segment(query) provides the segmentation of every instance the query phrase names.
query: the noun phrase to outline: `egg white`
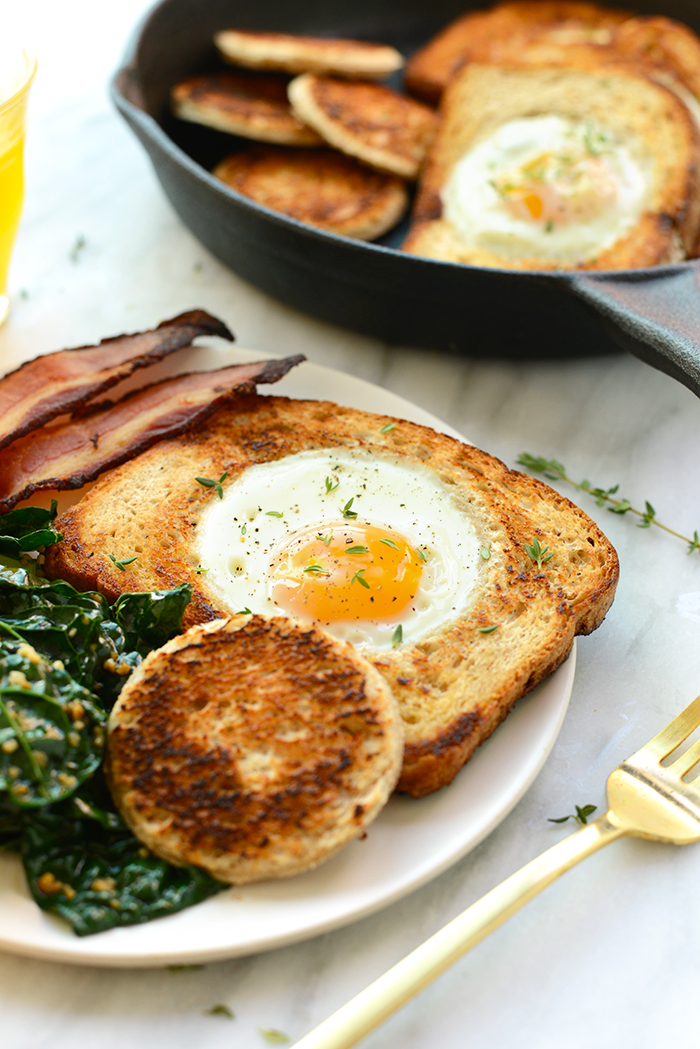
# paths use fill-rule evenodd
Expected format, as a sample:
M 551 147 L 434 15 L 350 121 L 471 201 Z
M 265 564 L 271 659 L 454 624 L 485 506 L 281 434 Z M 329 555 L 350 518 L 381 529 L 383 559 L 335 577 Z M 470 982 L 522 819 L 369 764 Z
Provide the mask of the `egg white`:
M 442 193 L 444 216 L 465 243 L 512 258 L 531 257 L 571 263 L 585 262 L 610 247 L 636 224 L 642 214 L 649 180 L 647 159 L 616 139 L 612 132 L 597 125 L 572 121 L 554 114 L 513 119 L 505 123 L 468 150 L 453 169 Z M 510 172 L 516 172 L 543 153 L 570 158 L 584 157 L 594 150 L 601 159 L 615 187 L 614 199 L 596 215 L 579 221 L 562 223 L 539 221 L 514 216 L 505 205 L 497 186 L 500 178 Z
M 472 523 L 455 504 L 450 491 L 429 468 L 355 450 L 336 449 L 304 452 L 248 468 L 225 489 L 222 500 L 212 496 L 198 527 L 197 553 L 202 571 L 201 581 L 223 610 L 234 614 L 245 610 L 276 615 L 284 611 L 272 600 L 273 566 L 293 534 L 310 528 L 326 531 L 330 525 L 343 526 L 342 510 L 352 498 L 352 508 L 358 515 L 355 524 L 373 524 L 392 529 L 427 555 L 419 587 L 402 617 L 389 623 L 366 620 L 334 622 L 326 627 L 334 635 L 367 650 L 388 649 L 395 643 L 396 624 L 401 621 L 403 641 L 417 642 L 467 610 L 475 585 L 481 547 Z M 327 492 L 326 477 L 338 486 Z

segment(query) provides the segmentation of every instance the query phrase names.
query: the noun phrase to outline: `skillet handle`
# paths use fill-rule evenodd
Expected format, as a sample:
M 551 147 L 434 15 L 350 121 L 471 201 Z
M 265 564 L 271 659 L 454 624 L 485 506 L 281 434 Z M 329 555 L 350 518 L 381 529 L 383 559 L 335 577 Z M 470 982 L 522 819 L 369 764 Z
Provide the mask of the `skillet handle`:
M 600 275 L 593 272 L 573 274 L 568 281 L 569 290 L 600 314 L 611 334 L 621 346 L 649 364 L 676 379 L 700 397 L 700 259 L 661 272 L 650 270 Z

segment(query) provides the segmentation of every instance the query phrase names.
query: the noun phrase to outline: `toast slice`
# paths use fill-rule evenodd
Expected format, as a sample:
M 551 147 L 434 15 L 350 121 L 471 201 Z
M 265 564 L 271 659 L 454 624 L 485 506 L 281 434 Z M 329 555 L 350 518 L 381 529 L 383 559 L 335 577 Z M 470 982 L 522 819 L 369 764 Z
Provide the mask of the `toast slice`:
M 633 62 L 664 83 L 677 82 L 696 98 L 700 98 L 700 40 L 686 25 L 662 16 L 631 17 L 625 12 L 608 10 L 588 3 L 560 3 L 547 0 L 517 0 L 498 5 L 489 11 L 472 12 L 455 21 L 409 60 L 405 75 L 407 87 L 414 95 L 436 103 L 452 76 L 466 64 L 473 62 L 504 65 L 513 64 L 540 66 L 553 65 L 590 69 L 617 61 Z
M 432 109 L 382 85 L 348 81 L 304 73 L 290 82 L 288 96 L 297 117 L 324 138 L 331 146 L 376 168 L 409 179 L 416 179 L 434 132 L 435 115 Z
M 150 654 L 128 681 L 110 715 L 107 766 L 112 796 L 135 835 L 158 855 L 178 865 L 195 864 L 222 881 L 237 884 L 293 875 L 314 868 L 350 841 L 360 836 L 381 810 L 393 790 L 401 768 L 403 730 L 397 704 L 381 675 L 350 646 L 311 626 L 281 617 L 239 616 L 193 628 Z
M 437 103 L 449 81 L 461 66 L 471 61 L 496 63 L 518 61 L 529 62 L 528 53 L 532 48 L 547 48 L 547 58 L 541 51 L 534 61 L 556 61 L 565 49 L 590 45 L 603 48 L 610 44 L 615 28 L 629 17 L 629 13 L 608 9 L 596 4 L 574 0 L 510 0 L 485 11 L 472 11 L 454 20 L 422 48 L 411 56 L 406 65 L 404 76 L 406 87 L 411 93 L 432 103 Z
M 339 38 L 327 38 L 269 32 L 231 30 L 222 30 L 214 36 L 214 42 L 222 58 L 236 66 L 295 74 L 307 72 L 366 79 L 382 79 L 403 67 L 403 56 L 394 48 L 380 43 Z
M 240 71 L 236 73 L 217 73 L 194 76 L 176 85 L 171 92 L 171 106 L 173 114 L 181 119 L 247 138 L 284 145 L 299 146 L 319 146 L 323 141 L 320 136 L 293 114 L 287 96 L 287 78 L 270 75 L 264 75 Z
M 404 249 L 414 254 L 457 262 L 517 269 L 602 269 L 638 267 L 672 262 L 694 254 L 700 221 L 700 138 L 694 116 L 675 92 L 628 66 L 599 66 L 595 71 L 549 67 L 529 68 L 469 64 L 456 76 L 443 96 L 440 126 L 427 160 Z M 530 153 L 513 154 L 513 144 L 527 143 L 532 138 Z M 558 129 L 559 145 L 548 145 L 546 135 Z
M 380 477 L 383 459 L 398 462 L 422 476 L 427 469 L 476 538 L 475 580 L 467 603 L 454 617 L 411 640 L 409 631 L 395 647 L 362 650 L 398 698 L 406 732 L 404 763 L 398 788 L 418 797 L 448 784 L 479 745 L 491 734 L 515 703 L 566 658 L 576 634 L 592 632 L 602 621 L 612 601 L 618 577 L 616 552 L 594 522 L 580 509 L 540 481 L 514 471 L 483 451 L 422 426 L 324 402 L 253 396 L 237 402 L 236 409 L 217 412 L 199 433 L 164 443 L 110 474 L 57 520 L 65 539 L 46 550 L 46 571 L 83 589 L 100 589 L 111 601 L 124 592 L 190 582 L 194 597 L 185 612 L 185 626 L 243 610 L 225 608 L 206 573 L 200 573 L 196 535 L 204 511 L 217 493 L 197 483 L 196 477 L 220 478 L 225 492 L 248 468 L 307 451 L 343 449 L 374 459 Z M 123 572 L 110 560 L 138 556 Z
M 349 157 L 329 149 L 308 150 L 269 146 L 254 146 L 226 157 L 212 172 L 231 188 L 263 205 L 297 220 L 337 234 L 364 240 L 372 240 L 393 227 L 403 216 L 408 206 L 408 193 L 403 181 L 396 176 L 371 170 Z

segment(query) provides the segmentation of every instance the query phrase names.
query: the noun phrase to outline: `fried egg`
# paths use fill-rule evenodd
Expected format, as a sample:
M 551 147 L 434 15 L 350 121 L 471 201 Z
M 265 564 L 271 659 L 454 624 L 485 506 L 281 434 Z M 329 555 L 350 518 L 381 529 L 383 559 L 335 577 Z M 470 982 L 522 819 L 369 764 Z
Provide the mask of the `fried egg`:
M 321 625 L 336 636 L 368 650 L 389 649 L 409 640 L 414 642 L 462 614 L 470 604 L 482 548 L 471 521 L 455 504 L 448 487 L 429 468 L 355 450 L 333 449 L 302 452 L 249 468 L 211 500 L 198 526 L 198 554 L 203 583 L 225 611 L 285 614 Z
M 585 262 L 612 245 L 636 224 L 643 211 L 649 178 L 646 161 L 602 126 L 592 122 L 582 123 L 551 114 L 511 119 L 466 152 L 453 169 L 443 192 L 444 215 L 465 243 L 513 257 L 533 257 L 573 263 Z

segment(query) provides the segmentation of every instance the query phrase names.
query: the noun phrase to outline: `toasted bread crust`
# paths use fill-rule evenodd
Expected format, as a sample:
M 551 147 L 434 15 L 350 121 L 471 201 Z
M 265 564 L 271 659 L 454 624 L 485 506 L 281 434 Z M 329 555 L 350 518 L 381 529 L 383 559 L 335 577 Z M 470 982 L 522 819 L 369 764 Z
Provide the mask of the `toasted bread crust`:
M 480 65 L 475 63 L 465 67 L 450 83 L 441 103 L 441 123 L 427 161 L 413 212 L 413 222 L 403 248 L 410 253 L 477 265 L 521 269 L 597 269 L 630 268 L 676 261 L 694 253 L 700 224 L 700 137 L 696 122 L 685 104 L 672 90 L 625 65 L 600 66 L 595 70 Z M 553 113 L 581 122 L 592 120 L 637 144 L 652 167 L 645 209 L 635 227 L 595 258 L 574 263 L 534 257 L 511 258 L 465 243 L 443 216 L 441 193 L 453 168 L 469 148 L 509 119 L 541 113 Z
M 296 874 L 314 867 L 362 833 L 384 805 L 394 787 L 401 767 L 402 729 L 398 708 L 383 678 L 349 646 L 308 625 L 302 626 L 283 617 L 237 616 L 192 629 L 151 654 L 127 682 L 109 719 L 108 776 L 115 802 L 136 835 L 157 854 L 174 863 L 199 865 L 221 880 L 237 884 Z
M 378 169 L 409 179 L 416 179 L 434 132 L 435 114 L 430 108 L 381 85 L 347 81 L 305 73 L 291 82 L 287 93 L 297 116 L 321 135 L 330 145 Z
M 298 220 L 338 234 L 364 240 L 374 239 L 393 227 L 404 214 L 408 205 L 408 195 L 405 185 L 398 177 L 370 170 L 353 159 L 332 150 L 296 150 L 271 147 L 252 147 L 225 158 L 212 172 L 233 189 L 270 208 Z
M 527 53 L 534 46 L 550 46 L 549 57 L 539 56 L 543 62 L 552 61 L 552 55 L 571 47 L 590 45 L 601 48 L 610 44 L 615 27 L 629 17 L 628 13 L 608 9 L 592 3 L 567 0 L 513 0 L 496 5 L 489 10 L 468 12 L 451 23 L 407 61 L 404 77 L 408 91 L 432 103 L 436 103 L 453 75 L 466 61 L 495 62 L 528 61 Z
M 287 98 L 287 79 L 280 77 L 243 72 L 207 74 L 191 77 L 175 86 L 171 92 L 171 105 L 174 115 L 182 119 L 246 138 L 284 145 L 301 146 L 319 146 L 323 141 L 319 135 L 293 114 Z
M 343 447 L 391 456 L 432 469 L 451 490 L 455 503 L 469 518 L 490 558 L 482 560 L 472 603 L 465 613 L 433 635 L 369 657 L 398 697 L 406 728 L 406 746 L 399 788 L 418 797 L 447 783 L 521 696 L 564 660 L 576 633 L 588 633 L 599 625 L 612 601 L 619 571 L 615 551 L 586 513 L 541 482 L 509 469 L 488 454 L 425 427 L 327 403 L 252 396 L 239 403 L 237 410 L 218 413 L 200 433 L 165 443 L 104 479 L 57 522 L 65 540 L 47 550 L 48 575 L 65 578 L 81 589 L 98 588 L 113 601 L 122 591 L 191 583 L 195 595 L 186 612 L 186 624 L 206 621 L 222 613 L 198 568 L 191 536 L 212 493 L 195 483 L 195 476 L 218 477 L 227 469 L 226 486 L 249 466 L 306 450 Z M 524 550 L 536 538 L 552 552 L 551 558 L 539 567 Z M 140 556 L 125 573 L 117 571 L 108 554 L 123 558 L 137 552 Z M 389 433 L 380 432 L 388 421 L 396 424 Z
M 256 32 L 236 30 L 224 30 L 215 35 L 215 43 L 222 57 L 233 64 L 255 69 L 284 71 L 293 74 L 311 72 L 355 78 L 381 79 L 403 67 L 403 56 L 392 47 L 380 43 L 336 38 L 326 38 L 268 32 Z

